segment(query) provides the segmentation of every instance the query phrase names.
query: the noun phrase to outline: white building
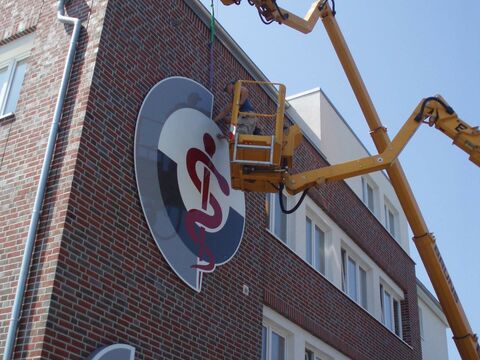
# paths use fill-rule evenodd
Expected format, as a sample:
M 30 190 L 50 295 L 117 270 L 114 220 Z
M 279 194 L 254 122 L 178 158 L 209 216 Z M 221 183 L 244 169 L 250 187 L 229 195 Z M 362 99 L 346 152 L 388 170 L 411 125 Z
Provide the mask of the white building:
M 447 321 L 438 301 L 425 287 L 420 281 L 417 281 L 417 288 L 419 312 L 420 330 L 423 359 L 430 360 L 447 360 L 448 358 L 447 340 L 446 335 Z
M 403 297 L 402 290 L 355 245 L 328 217 L 307 197 L 305 204 L 288 220 L 285 243 L 301 257 L 311 262 L 313 266 L 335 285 L 343 290 L 369 313 L 393 332 L 402 337 L 397 328 L 401 328 L 398 305 Z M 304 134 L 324 155 L 331 165 L 371 155 L 320 88 L 309 91 L 295 95 L 288 98 L 287 112 L 301 127 Z M 376 172 L 370 174 L 347 179 L 346 182 L 366 206 L 399 244 L 405 252 L 409 255 L 409 237 L 407 220 L 388 178 L 384 172 Z M 417 280 L 417 288 L 423 359 L 429 360 L 448 359 L 446 332 L 448 325 L 437 299 Z M 315 228 L 321 232 L 325 248 L 330 254 L 325 258 L 331 260 L 319 266 L 311 258 L 311 252 L 306 244 L 292 243 L 291 239 L 308 239 L 308 228 Z M 295 226 L 307 218 L 307 226 Z M 271 223 L 275 223 L 275 212 L 273 208 Z M 351 278 L 351 273 L 357 274 L 355 279 Z M 351 287 L 351 282 L 355 282 L 355 286 Z

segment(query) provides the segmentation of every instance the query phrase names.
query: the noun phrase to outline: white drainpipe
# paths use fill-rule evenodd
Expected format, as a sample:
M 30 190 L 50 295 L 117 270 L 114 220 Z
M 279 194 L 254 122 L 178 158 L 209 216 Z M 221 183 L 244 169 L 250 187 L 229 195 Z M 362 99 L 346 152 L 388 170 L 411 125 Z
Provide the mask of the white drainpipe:
M 79 19 L 65 16 L 64 0 L 59 0 L 57 4 L 57 18 L 61 23 L 74 25 L 73 29 L 66 61 L 51 127 L 39 181 L 24 251 L 16 293 L 12 309 L 12 313 L 3 356 L 3 360 L 11 360 L 15 344 L 17 329 L 23 303 L 23 299 L 26 285 L 35 241 L 38 222 L 41 212 L 47 180 L 48 180 L 50 165 L 54 152 L 63 105 L 67 90 L 72 66 L 74 60 L 77 42 L 80 33 L 81 23 Z

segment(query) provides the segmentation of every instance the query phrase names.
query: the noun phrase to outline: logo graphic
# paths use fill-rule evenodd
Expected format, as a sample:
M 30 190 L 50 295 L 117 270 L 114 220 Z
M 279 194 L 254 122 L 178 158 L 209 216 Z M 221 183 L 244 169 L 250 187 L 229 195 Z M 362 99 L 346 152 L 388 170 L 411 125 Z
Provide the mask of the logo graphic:
M 231 188 L 228 143 L 224 140 L 219 140 L 216 135 L 221 131 L 211 119 L 213 102 L 213 95 L 201 85 L 189 79 L 180 77 L 172 77 L 157 83 L 149 92 L 142 105 L 138 118 L 135 139 L 135 168 L 140 199 L 146 219 L 153 237 L 165 259 L 180 278 L 196 291 L 200 291 L 203 273 L 215 271 L 216 266 L 224 264 L 234 256 L 239 247 L 243 233 L 245 208 L 243 193 Z

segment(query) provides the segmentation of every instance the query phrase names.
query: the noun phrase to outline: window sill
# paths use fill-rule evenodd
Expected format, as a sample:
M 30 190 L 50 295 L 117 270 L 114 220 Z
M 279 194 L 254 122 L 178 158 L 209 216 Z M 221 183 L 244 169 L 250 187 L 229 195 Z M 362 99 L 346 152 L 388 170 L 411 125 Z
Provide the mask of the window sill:
M 15 113 L 11 112 L 6 114 L 0 115 L 0 123 L 12 121 L 15 119 Z
M 385 325 L 382 321 L 379 322 L 392 334 L 398 339 L 400 340 L 407 345 L 409 346 L 411 346 L 402 339 L 404 338 L 398 335 L 392 330 Z M 422 340 L 424 339 L 422 338 L 421 338 Z
M 287 240 L 283 240 L 279 237 L 272 231 L 268 228 L 264 229 L 272 236 L 277 240 L 283 244 L 284 245 L 291 250 L 292 250 L 289 245 Z

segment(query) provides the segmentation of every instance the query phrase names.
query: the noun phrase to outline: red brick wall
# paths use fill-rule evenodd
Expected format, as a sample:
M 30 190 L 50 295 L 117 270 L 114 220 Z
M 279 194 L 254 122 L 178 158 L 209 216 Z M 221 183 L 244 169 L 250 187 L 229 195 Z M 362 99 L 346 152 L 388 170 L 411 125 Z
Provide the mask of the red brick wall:
M 2 10 L 0 20 L 0 45 L 8 42 L 13 39 L 18 37 L 25 33 L 34 29 L 38 22 L 44 8 L 44 1 L 37 1 L 33 2 L 26 0 L 13 1 L 1 0 L 0 5 Z
M 138 359 L 258 359 L 260 355 L 262 307 L 265 303 L 352 358 L 361 359 L 421 359 L 417 319 L 417 309 L 414 264 L 344 183 L 333 184 L 311 191 L 310 195 L 405 292 L 407 301 L 403 305 L 405 339 L 413 348 L 406 345 L 265 231 L 264 194 L 247 194 L 245 235 L 238 253 L 230 262 L 204 277 L 202 291 L 197 294 L 179 280 L 162 257 L 150 234 L 139 203 L 133 167 L 133 141 L 136 118 L 142 101 L 150 88 L 160 80 L 173 75 L 186 76 L 208 86 L 209 49 L 207 45 L 209 29 L 181 0 L 110 1 L 102 28 L 101 21 L 106 1 L 85 3 L 80 0 L 73 0 L 70 6 L 84 13 L 84 29 L 59 143 L 36 248 L 30 287 L 24 311 L 29 315 L 21 323 L 17 359 L 30 357 L 82 359 L 100 346 L 122 341 L 136 347 Z M 12 245 L 0 255 L 2 259 L 17 251 L 14 260 L 2 263 L 10 272 L 7 288 L 12 286 L 31 205 L 34 182 L 30 179 L 21 207 L 11 193 L 21 185 L 26 174 L 34 174 L 42 150 L 35 137 L 45 138 L 60 74 L 44 64 L 49 60 L 61 62 L 65 55 L 68 34 L 55 21 L 51 1 L 39 15 L 34 63 L 27 77 L 19 106 L 22 110 L 13 123 L 15 130 L 8 141 L 9 170 L 1 168 L 0 176 L 12 176 L 11 187 L 0 190 L 0 199 L 10 204 L 0 215 L 0 236 L 14 229 L 6 243 Z M 227 101 L 221 89 L 231 78 L 250 78 L 249 74 L 226 48 L 217 42 L 214 92 L 217 96 L 216 111 Z M 300 169 L 324 166 L 325 162 L 306 141 L 300 148 L 295 160 Z M 252 97 L 260 111 L 273 105 L 266 94 L 257 91 Z M 244 283 L 251 289 L 248 296 L 241 294 Z M 45 47 L 54 47 L 53 55 L 44 54 Z M 29 169 L 22 168 L 22 159 L 31 162 Z M 9 314 L 1 314 L 3 330 Z M 50 79 L 52 90 L 40 86 Z M 98 55 L 94 53 L 102 29 Z M 33 103 L 27 94 L 38 94 Z M 59 33 L 62 41 L 52 41 Z M 9 289 L 6 294 L 9 300 L 13 291 Z M 22 158 L 14 159 L 20 149 Z
M 72 26 L 65 26 L 56 20 L 56 0 L 18 1 L 0 0 L 0 44 L 10 43 L 27 32 L 34 32 L 35 37 L 26 75 L 14 117 L 0 123 L 0 155 L 2 160 L 0 170 L 0 321 L 0 351 L 3 353 L 19 271 L 40 172 L 71 34 Z M 19 344 L 16 349 L 16 359 L 40 358 L 56 268 L 75 164 L 93 69 L 92 65 L 95 57 L 94 47 L 98 40 L 103 18 L 102 7 L 98 3 L 95 9 L 90 10 L 93 1 L 73 0 L 67 7 L 67 15 L 79 17 L 82 21 L 82 30 L 60 130 L 37 237 L 22 317 L 19 328 Z

